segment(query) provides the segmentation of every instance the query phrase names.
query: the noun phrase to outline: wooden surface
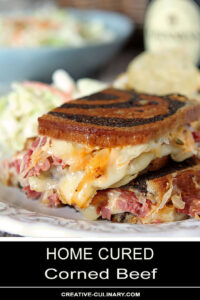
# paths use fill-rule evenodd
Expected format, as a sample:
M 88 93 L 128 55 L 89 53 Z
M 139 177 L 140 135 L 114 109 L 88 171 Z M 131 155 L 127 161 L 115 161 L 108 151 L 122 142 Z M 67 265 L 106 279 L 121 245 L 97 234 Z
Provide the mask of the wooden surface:
M 73 7 L 83 9 L 98 9 L 114 11 L 122 13 L 130 17 L 138 26 L 142 26 L 144 20 L 145 12 L 147 5 L 149 1 L 147 0 L 57 0 L 57 3 L 63 7 Z

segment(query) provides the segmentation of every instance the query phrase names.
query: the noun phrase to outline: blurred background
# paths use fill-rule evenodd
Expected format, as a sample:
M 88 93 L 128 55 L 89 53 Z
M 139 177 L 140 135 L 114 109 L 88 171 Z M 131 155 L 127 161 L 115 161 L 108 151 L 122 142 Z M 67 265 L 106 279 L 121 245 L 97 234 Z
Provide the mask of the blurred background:
M 137 54 L 142 51 L 144 47 L 143 42 L 143 27 L 145 11 L 149 1 L 147 0 L 59 0 L 55 1 L 35 0 L 0 0 L 0 11 L 2 15 L 8 12 L 28 10 L 43 10 L 51 6 L 56 5 L 61 8 L 73 8 L 82 10 L 102 10 L 120 13 L 128 17 L 134 26 L 131 31 L 131 33 L 128 32 L 125 38 L 121 43 L 118 50 L 114 50 L 112 54 L 108 55 L 108 59 L 102 62 L 102 66 L 98 66 L 93 70 L 84 73 L 80 73 L 73 70 L 71 72 L 73 77 L 78 78 L 85 76 L 89 76 L 95 78 L 106 81 L 112 81 L 116 76 L 118 74 L 124 71 L 129 61 Z M 27 53 L 22 53 L 22 57 L 16 57 L 17 53 L 12 53 L 12 58 L 8 57 L 8 48 L 5 55 L 5 53 L 3 53 L 0 48 L 0 64 L 1 68 L 8 70 L 6 63 L 8 63 L 16 65 L 18 61 L 22 60 L 22 64 L 26 64 L 27 58 L 25 62 L 23 62 L 24 54 L 26 57 Z M 23 71 L 20 66 L 16 66 L 20 69 L 17 75 L 16 72 L 16 68 L 11 70 L 8 75 L 4 74 L 4 77 L 0 76 L 0 81 L 22 80 L 25 75 L 21 76 L 20 75 Z M 33 70 L 33 76 L 26 71 L 26 75 L 27 79 L 31 79 L 45 81 L 49 81 L 49 76 L 43 76 L 41 71 L 39 76 L 34 74 L 38 72 Z M 33 68 L 33 65 L 30 61 L 29 68 Z M 11 62 L 14 54 L 15 63 Z M 47 68 L 39 63 L 40 68 Z M 30 50 L 28 56 L 34 55 Z M 91 57 L 91 64 L 95 63 L 94 62 Z M 103 52 L 109 52 L 106 48 Z M 11 77 L 11 80 L 7 79 L 6 77 Z M 100 49 L 102 56 L 104 54 Z M 48 70 L 49 73 L 54 70 Z M 69 73 L 71 67 L 69 65 Z M 18 78 L 13 78 L 17 76 L 18 74 Z M 120 19 L 119 21 L 119 27 L 120 25 Z M 66 54 L 66 60 L 68 55 Z M 2 55 L 2 61 L 1 58 L 1 53 Z
M 55 69 L 62 67 L 71 73 L 72 77 L 77 78 L 88 76 L 105 81 L 111 81 L 119 74 L 125 70 L 129 62 L 138 54 L 146 48 L 149 49 L 158 48 L 163 43 L 167 45 L 180 43 L 181 47 L 185 47 L 193 55 L 195 63 L 199 63 L 200 41 L 200 34 L 199 30 L 200 20 L 200 15 L 199 8 L 200 0 L 124 0 L 47 0 L 0 0 L 0 11 L 2 15 L 6 12 L 29 10 L 47 10 L 47 7 L 56 6 L 63 9 L 70 8 L 74 8 L 80 10 L 100 10 L 119 13 L 127 17 L 130 23 L 126 24 L 123 33 L 118 31 L 124 26 L 123 21 L 112 16 L 100 16 L 105 24 L 112 29 L 116 29 L 114 41 L 105 47 L 98 47 L 80 52 L 76 52 L 74 57 L 71 50 L 65 53 L 55 52 L 54 56 L 48 52 L 44 54 L 44 51 L 36 54 L 36 50 L 29 49 L 29 53 L 21 52 L 21 57 L 19 51 L 14 53 L 12 47 L 12 53 L 9 53 L 10 49 L 4 49 L 0 48 L 0 67 L 7 70 L 2 77 L 0 74 L 0 81 L 12 81 L 16 79 L 21 80 L 25 78 L 33 80 L 50 81 L 50 75 Z M 181 8 L 181 2 L 187 2 L 193 7 L 193 11 L 187 11 L 186 6 Z M 176 32 L 176 37 L 168 43 L 169 37 L 173 32 Z M 153 26 L 161 27 L 161 32 L 153 32 Z M 196 9 L 199 19 L 195 22 L 194 10 Z M 189 32 L 192 42 L 183 36 Z M 144 22 L 146 21 L 148 27 L 144 33 Z M 151 8 L 151 4 L 157 3 L 157 7 Z M 186 13 L 188 20 L 181 17 Z M 182 21 L 177 25 L 178 17 Z M 35 59 L 39 63 L 35 67 Z M 162 34 L 163 41 L 158 35 Z M 36 69 L 40 66 L 39 74 Z M 157 24 L 155 24 L 154 19 L 157 19 Z M 8 62 L 12 68 L 6 65 Z M 54 60 L 58 61 L 53 65 Z M 161 8 L 159 12 L 159 2 Z M 147 11 L 149 16 L 147 21 Z M 44 63 L 45 59 L 49 62 Z M 22 69 L 23 65 L 26 72 Z M 94 14 L 94 20 L 97 15 Z M 41 61 L 37 59 L 42 57 Z M 82 64 L 82 70 L 79 69 Z

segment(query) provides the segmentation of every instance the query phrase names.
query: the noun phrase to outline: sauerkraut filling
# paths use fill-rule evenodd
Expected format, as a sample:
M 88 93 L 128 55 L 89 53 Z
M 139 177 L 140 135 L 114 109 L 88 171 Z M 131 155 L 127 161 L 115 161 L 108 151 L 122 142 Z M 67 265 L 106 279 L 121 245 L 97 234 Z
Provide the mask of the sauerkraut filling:
M 165 202 L 163 206 L 159 200 L 157 203 L 156 194 L 152 195 L 151 193 L 151 198 L 144 194 L 140 193 L 136 190 L 111 189 L 113 190 L 98 191 L 91 204 L 85 211 L 82 211 L 83 215 L 88 219 L 94 220 L 100 218 L 119 222 L 123 222 L 121 218 L 122 216 L 124 220 L 125 214 L 129 213 L 129 223 L 130 221 L 130 217 L 132 218 L 131 223 L 139 223 L 143 224 L 154 223 L 160 223 L 167 222 L 176 221 L 188 218 L 188 216 L 194 217 L 194 215 L 190 215 L 188 211 L 183 211 L 177 204 L 177 206 L 172 203 L 172 199 L 170 194 L 166 192 Z M 184 208 L 186 203 L 181 200 L 184 204 Z M 155 196 L 153 201 L 152 196 Z

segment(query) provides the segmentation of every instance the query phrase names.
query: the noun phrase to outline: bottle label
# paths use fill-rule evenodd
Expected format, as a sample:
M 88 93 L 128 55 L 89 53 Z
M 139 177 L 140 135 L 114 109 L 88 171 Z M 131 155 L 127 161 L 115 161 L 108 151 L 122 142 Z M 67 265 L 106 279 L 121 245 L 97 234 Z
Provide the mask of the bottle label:
M 151 51 L 160 50 L 168 48 L 179 48 L 187 53 L 191 58 L 194 63 L 198 63 L 200 59 L 200 7 L 192 0 L 154 0 L 150 5 L 147 11 L 146 16 L 144 29 L 145 45 L 146 49 Z

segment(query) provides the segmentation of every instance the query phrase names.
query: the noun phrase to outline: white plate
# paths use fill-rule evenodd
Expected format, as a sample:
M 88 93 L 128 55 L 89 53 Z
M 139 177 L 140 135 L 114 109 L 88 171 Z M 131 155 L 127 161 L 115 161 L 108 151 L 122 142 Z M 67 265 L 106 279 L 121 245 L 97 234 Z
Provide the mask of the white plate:
M 112 223 L 107 221 L 87 221 L 78 213 L 73 209 L 68 207 L 60 208 L 47 208 L 36 200 L 28 200 L 23 193 L 17 189 L 5 187 L 0 184 L 0 230 L 29 237 L 57 237 L 61 238 L 66 237 L 78 237 L 89 238 L 96 237 L 131 238 L 176 237 L 200 237 L 200 221 L 192 219 L 188 220 L 171 223 L 147 225 L 121 224 Z

